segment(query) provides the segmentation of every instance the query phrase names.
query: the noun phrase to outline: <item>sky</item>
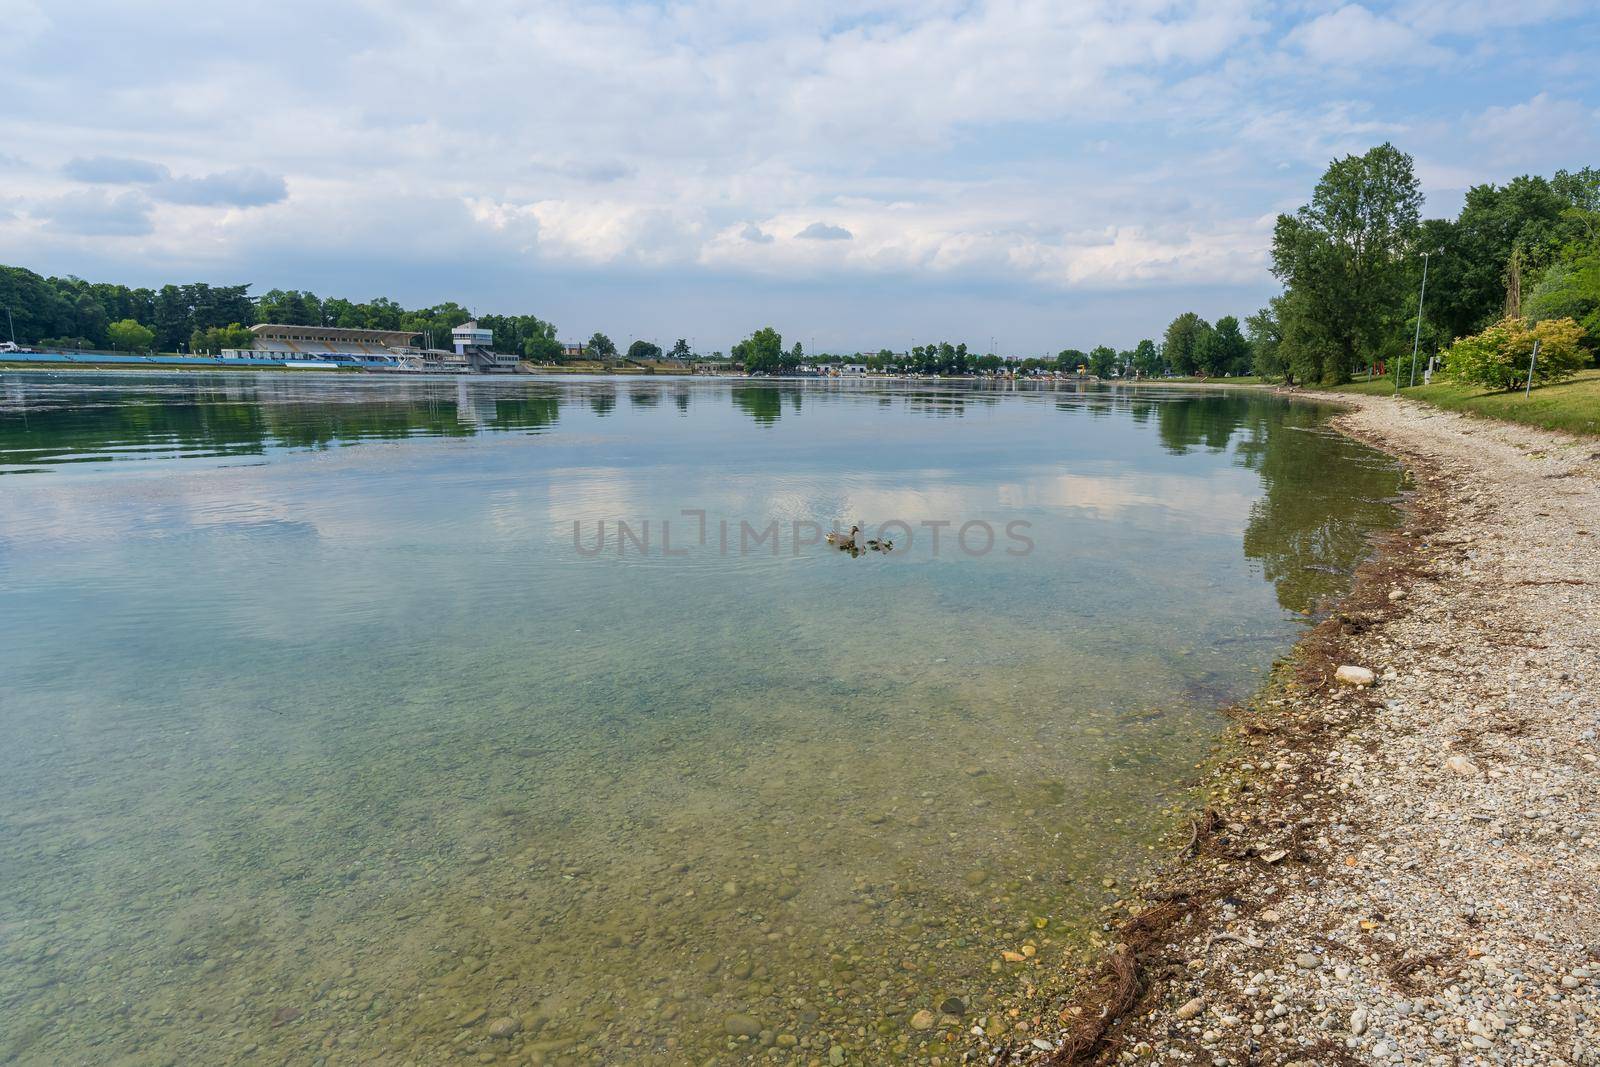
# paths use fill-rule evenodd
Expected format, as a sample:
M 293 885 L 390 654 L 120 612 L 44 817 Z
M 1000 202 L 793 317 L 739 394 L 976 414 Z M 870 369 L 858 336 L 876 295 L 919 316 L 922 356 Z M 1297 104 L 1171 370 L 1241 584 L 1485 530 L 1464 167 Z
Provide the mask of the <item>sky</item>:
M 1469 185 L 1600 162 L 1600 12 L 1593 0 L 1406 0 L 1399 2 L 808 0 L 588 3 L 493 0 L 0 0 L 0 263 L 136 286 L 191 281 L 302 289 L 359 300 L 385 295 L 413 307 L 454 299 L 478 313 L 537 313 L 574 341 L 601 330 L 616 340 L 689 338 L 698 351 L 722 350 L 764 324 L 815 351 L 897 350 L 940 339 L 1022 356 L 1156 337 L 1177 312 L 1245 316 L 1277 291 L 1267 255 L 1275 216 L 1303 204 L 1330 160 L 1389 140 L 1414 157 L 1429 215 L 1454 215 Z

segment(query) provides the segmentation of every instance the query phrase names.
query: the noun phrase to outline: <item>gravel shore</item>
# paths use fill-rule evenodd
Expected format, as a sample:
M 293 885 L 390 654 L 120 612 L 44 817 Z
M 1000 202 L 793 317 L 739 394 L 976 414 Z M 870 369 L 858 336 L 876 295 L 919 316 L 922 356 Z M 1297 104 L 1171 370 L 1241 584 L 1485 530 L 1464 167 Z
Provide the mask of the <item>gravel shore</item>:
M 1207 779 L 1210 805 L 1170 871 L 1107 917 L 1108 954 L 1077 1002 L 1048 1009 L 1027 1045 L 991 1046 L 971 1055 L 974 1062 L 1224 1064 L 1600 1064 L 1600 442 L 1472 418 L 1390 398 L 1328 396 L 1353 409 L 1337 418 L 1340 429 L 1402 458 L 1415 478 L 1408 526 L 1385 544 L 1341 609 L 1311 632 L 1251 706 L 1239 709 L 1226 753 Z

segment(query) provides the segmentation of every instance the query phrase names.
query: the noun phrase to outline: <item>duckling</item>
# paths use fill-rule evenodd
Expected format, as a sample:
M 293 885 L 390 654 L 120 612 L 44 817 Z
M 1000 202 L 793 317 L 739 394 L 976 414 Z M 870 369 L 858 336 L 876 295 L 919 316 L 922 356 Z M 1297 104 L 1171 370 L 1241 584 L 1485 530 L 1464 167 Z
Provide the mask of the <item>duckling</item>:
M 828 544 L 837 546 L 842 548 L 855 546 L 860 527 L 853 525 L 848 535 L 835 532 L 828 533 L 826 539 Z
M 893 545 L 893 541 L 886 539 L 870 539 L 865 543 L 870 550 L 885 552 L 892 551 Z

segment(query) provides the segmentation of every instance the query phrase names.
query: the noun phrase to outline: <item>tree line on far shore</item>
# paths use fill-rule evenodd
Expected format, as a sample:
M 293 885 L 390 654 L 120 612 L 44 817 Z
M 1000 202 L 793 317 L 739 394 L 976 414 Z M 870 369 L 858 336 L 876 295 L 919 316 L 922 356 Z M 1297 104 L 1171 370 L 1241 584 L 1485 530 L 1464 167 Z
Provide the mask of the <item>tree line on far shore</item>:
M 475 317 L 463 306 L 452 301 L 412 310 L 384 296 L 360 303 L 342 298 L 321 298 L 308 291 L 272 289 L 258 297 L 249 296 L 249 284 L 217 286 L 199 282 L 153 289 L 86 281 L 76 277 L 45 277 L 21 267 L 0 266 L 0 306 L 11 313 L 9 325 L 21 344 L 66 348 L 210 352 L 250 346 L 249 326 L 263 323 L 412 332 L 434 347 L 449 346 L 451 330 Z M 554 326 L 536 315 L 476 315 L 481 326 L 492 331 L 498 349 L 541 361 L 559 359 L 563 351 Z

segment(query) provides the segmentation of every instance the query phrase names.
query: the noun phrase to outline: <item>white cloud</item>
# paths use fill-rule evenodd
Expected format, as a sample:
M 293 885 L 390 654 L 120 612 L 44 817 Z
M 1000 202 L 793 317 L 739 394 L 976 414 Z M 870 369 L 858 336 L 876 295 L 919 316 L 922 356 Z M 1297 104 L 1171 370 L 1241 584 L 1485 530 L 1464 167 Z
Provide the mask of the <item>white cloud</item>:
M 1288 38 L 1309 59 L 1321 65 L 1321 73 L 1339 76 L 1352 75 L 1369 67 L 1396 64 L 1423 66 L 1441 64 L 1450 58 L 1449 51 L 1433 44 L 1413 26 L 1375 13 L 1358 4 L 1348 4 L 1297 28 Z
M 1501 0 L 1408 0 L 1397 6 L 1396 13 L 1400 19 L 1429 34 L 1469 35 L 1513 27 L 1526 26 L 1593 14 L 1592 0 L 1520 0 L 1514 4 Z
M 1470 170 L 1485 153 L 1418 100 L 1468 84 L 1493 103 L 1480 129 L 1501 129 L 1525 169 L 1537 169 L 1553 150 L 1518 133 L 1537 126 L 1578 136 L 1595 103 L 1576 76 L 1540 98 L 1538 79 L 1508 100 L 1499 67 L 1438 63 L 1452 52 L 1508 54 L 1537 42 L 1542 72 L 1573 68 L 1563 42 L 1538 36 L 1581 5 L 1533 0 L 1515 7 L 1478 0 L 1263 5 L 1255 0 L 895 0 L 617 5 L 566 0 L 489 0 L 445 9 L 411 0 L 285 0 L 270 8 L 165 0 L 160 15 L 112 0 L 77 0 L 71 26 L 26 0 L 0 0 L 35 39 L 0 68 L 0 144 L 30 162 L 5 174 L 16 217 L 0 221 L 6 256 L 60 272 L 93 273 L 84 227 L 121 234 L 117 264 L 372 295 L 412 284 L 420 298 L 483 301 L 439 263 L 484 262 L 514 295 L 532 273 L 583 270 L 590 289 L 641 271 L 820 287 L 846 275 L 942 310 L 953 288 L 1037 287 L 1043 293 L 1235 286 L 1252 301 L 1273 284 L 1263 265 L 1272 214 L 1303 200 L 1327 160 L 1386 139 L 1418 152 L 1430 174 Z M 146 61 L 157 38 L 164 63 Z
M 1549 93 L 1540 93 L 1525 102 L 1507 106 L 1492 106 L 1467 122 L 1471 137 L 1502 161 L 1515 162 L 1541 146 L 1560 145 L 1569 153 L 1580 155 L 1600 147 L 1600 110 L 1573 100 L 1553 98 Z

